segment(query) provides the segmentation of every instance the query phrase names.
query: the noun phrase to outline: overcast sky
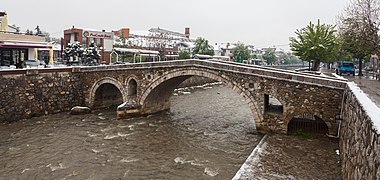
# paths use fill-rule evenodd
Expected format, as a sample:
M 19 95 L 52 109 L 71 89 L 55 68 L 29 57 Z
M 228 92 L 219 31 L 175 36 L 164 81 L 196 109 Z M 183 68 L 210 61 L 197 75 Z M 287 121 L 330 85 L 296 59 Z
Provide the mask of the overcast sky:
M 91 29 L 107 30 L 105 31 L 117 30 L 123 27 L 128 27 L 134 30 L 147 30 L 153 27 L 158 27 L 183 33 L 185 27 L 190 27 L 191 38 L 203 37 L 209 40 L 212 44 L 224 42 L 242 42 L 260 47 L 277 46 L 284 49 L 288 49 L 289 37 L 294 35 L 295 30 L 305 26 L 311 21 L 316 23 L 318 18 L 324 23 L 332 24 L 336 22 L 336 16 L 342 12 L 350 0 L 186 0 L 109 0 L 105 1 L 97 0 L 67 0 L 63 1 L 51 0 L 0 0 L 0 10 L 5 10 L 8 14 L 8 24 L 15 24 L 23 29 L 34 29 L 38 24 L 42 30 L 48 32 L 55 37 L 63 37 L 63 30 L 73 26 Z

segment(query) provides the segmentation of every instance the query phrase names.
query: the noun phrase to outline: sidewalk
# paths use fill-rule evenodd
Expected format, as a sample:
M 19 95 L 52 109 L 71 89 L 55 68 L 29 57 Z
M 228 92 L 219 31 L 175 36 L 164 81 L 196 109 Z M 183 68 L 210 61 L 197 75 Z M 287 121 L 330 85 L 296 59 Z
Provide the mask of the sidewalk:
M 380 80 L 376 80 L 372 78 L 372 75 L 359 77 L 360 76 L 348 76 L 346 75 L 342 77 L 346 78 L 349 82 L 355 82 L 361 89 L 364 93 L 366 93 L 369 98 L 379 107 L 380 107 Z M 332 76 L 333 70 L 325 69 L 321 69 L 321 72 L 328 76 Z

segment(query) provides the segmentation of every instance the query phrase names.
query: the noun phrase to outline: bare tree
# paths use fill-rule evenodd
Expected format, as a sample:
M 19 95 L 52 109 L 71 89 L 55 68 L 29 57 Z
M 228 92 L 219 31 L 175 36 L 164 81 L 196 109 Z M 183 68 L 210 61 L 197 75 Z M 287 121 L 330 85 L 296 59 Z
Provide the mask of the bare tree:
M 352 0 L 349 5 L 344 12 L 339 18 L 340 21 L 338 25 L 339 29 L 339 33 L 341 37 L 342 41 L 342 48 L 346 51 L 352 54 L 353 58 L 357 58 L 359 61 L 359 76 L 362 76 L 362 62 L 365 57 L 374 53 L 378 50 L 379 46 L 379 39 L 380 11 L 380 0 Z
M 172 41 L 172 36 L 166 33 L 159 33 L 153 32 L 149 34 L 149 35 L 146 39 L 147 47 L 150 49 L 154 50 L 159 51 L 161 56 L 163 57 L 165 55 L 166 47 L 168 47 Z

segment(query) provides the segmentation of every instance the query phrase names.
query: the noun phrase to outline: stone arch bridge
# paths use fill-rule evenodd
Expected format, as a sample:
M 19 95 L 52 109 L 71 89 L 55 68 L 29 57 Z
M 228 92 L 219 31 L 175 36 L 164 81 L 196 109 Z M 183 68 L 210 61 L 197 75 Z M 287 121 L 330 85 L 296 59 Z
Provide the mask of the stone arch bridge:
M 321 118 L 327 125 L 329 134 L 334 135 L 339 131 L 336 116 L 340 115 L 343 93 L 347 83 L 343 80 L 316 75 L 300 73 L 284 70 L 217 61 L 189 60 L 173 61 L 92 67 L 82 67 L 77 69 L 82 85 L 86 105 L 95 108 L 112 103 L 117 100 L 124 104 L 118 108 L 118 116 L 122 118 L 131 115 L 145 115 L 169 109 L 170 105 L 170 98 L 175 88 L 183 81 L 193 76 L 201 76 L 210 78 L 221 82 L 243 97 L 248 104 L 252 112 L 257 130 L 265 132 L 287 133 L 287 124 L 295 117 L 307 113 Z M 271 98 L 277 99 L 277 103 L 271 103 Z

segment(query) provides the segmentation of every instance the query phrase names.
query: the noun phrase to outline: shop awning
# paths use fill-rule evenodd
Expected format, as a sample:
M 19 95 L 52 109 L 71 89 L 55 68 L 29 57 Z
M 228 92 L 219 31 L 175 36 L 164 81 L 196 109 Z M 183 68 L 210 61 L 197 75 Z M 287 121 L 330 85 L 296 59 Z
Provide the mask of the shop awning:
M 20 42 L 6 41 L 2 41 L 4 42 L 0 42 L 0 47 L 5 48 L 52 48 L 52 45 L 44 42 L 39 43 L 35 42 Z

